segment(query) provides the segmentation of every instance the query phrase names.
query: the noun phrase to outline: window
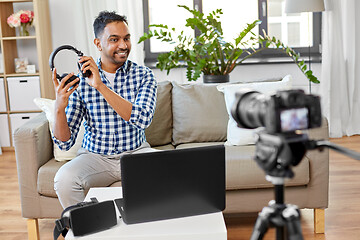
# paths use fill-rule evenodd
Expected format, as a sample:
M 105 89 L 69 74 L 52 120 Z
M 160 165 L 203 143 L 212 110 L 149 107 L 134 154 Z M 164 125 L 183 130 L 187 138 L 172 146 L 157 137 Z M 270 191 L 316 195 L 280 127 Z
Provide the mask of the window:
M 180 0 L 174 1 L 152 0 L 144 0 L 144 6 L 145 32 L 147 32 L 149 24 L 165 24 L 170 27 L 174 27 L 180 32 L 184 30 L 185 35 L 196 34 L 196 32 L 183 26 L 189 13 L 176 5 L 181 5 L 192 6 L 206 15 L 211 11 L 221 8 L 224 14 L 221 16 L 221 20 L 224 33 L 224 38 L 228 41 L 236 37 L 239 32 L 248 24 L 257 19 L 262 21 L 258 28 L 253 30 L 262 34 L 264 29 L 270 36 L 274 36 L 304 56 L 308 56 L 310 50 L 312 57 L 320 57 L 321 29 L 321 13 L 310 13 L 288 14 L 284 13 L 285 7 L 285 0 L 224 0 L 220 1 L 216 0 Z M 149 41 L 145 41 L 145 48 L 146 62 L 156 61 L 157 55 L 162 52 L 170 51 L 173 47 L 169 44 L 166 44 L 155 39 Z M 258 54 L 261 58 L 268 57 L 279 57 L 284 56 L 282 52 L 269 49 Z
M 177 5 L 181 5 L 192 6 L 193 4 L 193 0 L 179 0 L 175 1 L 153 0 L 148 0 L 149 6 L 148 4 L 149 13 L 147 17 L 149 21 L 146 24 L 147 27 L 150 24 L 165 24 L 171 27 L 175 27 L 180 33 L 183 29 L 185 35 L 193 35 L 195 34 L 192 29 L 184 26 L 185 20 L 192 16 L 187 12 L 183 9 L 178 7 Z M 170 45 L 153 38 L 150 41 L 150 51 L 153 53 L 158 53 L 168 51 L 170 51 L 174 48 Z

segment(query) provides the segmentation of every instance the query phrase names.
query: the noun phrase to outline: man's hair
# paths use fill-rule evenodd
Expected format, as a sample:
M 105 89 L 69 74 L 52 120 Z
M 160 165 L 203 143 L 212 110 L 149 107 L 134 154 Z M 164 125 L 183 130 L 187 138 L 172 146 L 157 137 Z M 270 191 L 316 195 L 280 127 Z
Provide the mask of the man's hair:
M 107 24 L 114 22 L 125 22 L 128 26 L 128 23 L 126 17 L 127 16 L 123 16 L 119 15 L 114 11 L 111 12 L 107 11 L 103 11 L 101 12 L 100 12 L 96 19 L 94 21 L 93 26 L 95 37 L 95 38 L 99 38 L 97 37 L 102 34 L 103 31 Z

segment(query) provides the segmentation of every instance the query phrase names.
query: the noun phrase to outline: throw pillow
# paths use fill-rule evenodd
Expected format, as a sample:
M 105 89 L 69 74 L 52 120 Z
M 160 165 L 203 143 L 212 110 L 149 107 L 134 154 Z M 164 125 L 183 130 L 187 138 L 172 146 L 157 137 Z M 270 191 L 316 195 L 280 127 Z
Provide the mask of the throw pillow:
M 179 84 L 175 82 L 172 82 L 173 86 L 172 93 L 173 125 L 173 144 L 176 145 L 184 143 L 207 142 L 222 142 L 226 140 L 226 131 L 228 116 L 226 110 L 223 94 L 217 91 L 215 84 Z
M 231 116 L 231 109 L 235 101 L 235 93 L 241 88 L 249 88 L 267 95 L 272 95 L 276 93 L 276 91 L 281 90 L 291 89 L 292 85 L 292 78 L 289 74 L 282 79 L 278 81 L 265 81 L 261 82 L 241 83 L 232 83 L 220 84 L 217 88 L 219 91 L 224 93 L 225 102 L 227 111 L 229 115 L 229 119 L 227 129 L 227 140 L 225 145 L 247 145 L 255 143 L 255 129 L 249 129 L 239 128 L 235 120 Z
M 171 94 L 172 90 L 172 84 L 168 81 L 158 82 L 156 107 L 153 119 L 151 125 L 145 130 L 146 140 L 152 147 L 170 144 L 172 140 L 172 120 L 173 122 L 172 113 L 172 98 Z
M 82 123 L 76 140 L 74 145 L 67 151 L 63 151 L 59 149 L 59 148 L 56 144 L 52 144 L 54 145 L 53 154 L 54 152 L 54 157 L 56 161 L 65 161 L 73 159 L 77 155 L 77 151 L 81 148 L 83 136 L 84 134 L 84 128 L 83 123 Z M 52 137 L 53 135 L 52 131 L 52 127 L 54 120 L 54 119 L 55 100 L 48 99 L 42 98 L 35 98 L 34 101 L 37 106 L 44 112 L 45 112 L 47 118 L 49 122 L 49 127 L 51 135 Z

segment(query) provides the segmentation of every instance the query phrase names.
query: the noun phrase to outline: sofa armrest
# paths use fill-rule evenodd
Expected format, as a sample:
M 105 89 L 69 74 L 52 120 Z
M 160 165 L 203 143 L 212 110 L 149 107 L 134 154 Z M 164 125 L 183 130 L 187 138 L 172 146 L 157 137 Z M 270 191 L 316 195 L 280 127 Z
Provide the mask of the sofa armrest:
M 309 160 L 310 164 L 310 181 L 308 186 L 310 190 L 308 201 L 313 201 L 318 200 L 318 208 L 327 208 L 328 206 L 329 177 L 329 151 L 326 147 L 321 151 L 317 149 L 306 152 L 306 156 Z M 329 140 L 329 130 L 327 118 L 323 117 L 322 127 L 309 130 L 308 133 L 309 139 L 314 140 Z
M 18 174 L 20 193 L 22 208 L 22 213 L 25 218 L 28 214 L 28 212 L 37 211 L 38 208 L 35 203 L 39 196 L 37 189 L 37 183 L 38 169 L 44 164 L 53 158 L 53 145 L 49 129 L 48 122 L 44 113 L 42 113 L 27 122 L 15 131 L 13 135 Z
M 329 128 L 327 119 L 324 116 L 322 119 L 322 126 L 319 128 L 309 129 L 308 132 L 309 139 L 320 140 L 328 140 L 329 138 Z

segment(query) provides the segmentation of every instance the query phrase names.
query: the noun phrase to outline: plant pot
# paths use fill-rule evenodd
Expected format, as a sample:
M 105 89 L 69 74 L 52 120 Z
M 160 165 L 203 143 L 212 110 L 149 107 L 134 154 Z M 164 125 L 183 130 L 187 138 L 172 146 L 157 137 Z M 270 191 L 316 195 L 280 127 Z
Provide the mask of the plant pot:
M 229 75 L 204 75 L 203 78 L 203 82 L 206 83 L 222 83 L 229 82 Z

